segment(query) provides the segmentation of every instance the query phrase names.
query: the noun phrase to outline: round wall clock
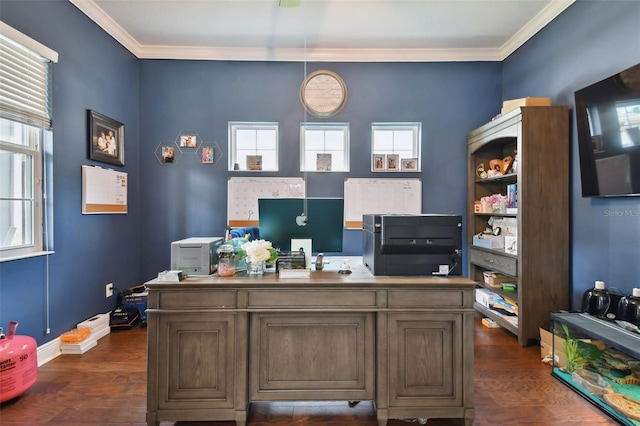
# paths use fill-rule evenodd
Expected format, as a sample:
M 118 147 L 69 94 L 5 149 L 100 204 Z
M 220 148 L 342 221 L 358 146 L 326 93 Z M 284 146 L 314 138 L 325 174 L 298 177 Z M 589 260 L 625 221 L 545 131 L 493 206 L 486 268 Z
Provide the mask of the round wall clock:
M 339 113 L 346 104 L 347 96 L 347 88 L 344 82 L 340 76 L 332 71 L 324 70 L 320 70 L 310 73 L 304 80 L 300 88 L 300 99 L 303 106 L 307 112 L 316 117 L 321 118 L 327 118 L 332 117 Z

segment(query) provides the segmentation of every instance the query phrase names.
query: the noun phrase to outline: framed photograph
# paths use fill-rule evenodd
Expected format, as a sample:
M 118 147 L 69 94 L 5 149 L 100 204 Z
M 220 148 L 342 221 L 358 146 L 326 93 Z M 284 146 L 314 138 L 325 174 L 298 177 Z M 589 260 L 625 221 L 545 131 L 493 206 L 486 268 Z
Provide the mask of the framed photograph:
M 197 136 L 195 135 L 181 135 L 180 138 L 179 145 L 182 149 L 182 147 L 187 148 L 196 148 L 197 146 Z
M 373 163 L 373 171 L 385 171 L 386 169 L 386 164 L 385 155 L 383 154 L 373 154 L 372 165 Z
M 247 155 L 246 158 L 246 164 L 247 170 L 254 171 L 261 171 L 262 169 L 262 156 L 260 155 Z
M 316 171 L 331 171 L 332 163 L 332 154 L 330 153 L 317 153 Z
M 416 158 L 409 158 L 407 159 L 402 159 L 401 162 L 401 167 L 402 171 L 417 171 L 418 169 L 418 159 Z
M 397 154 L 387 154 L 386 157 L 386 162 L 387 170 L 390 171 L 396 171 L 400 170 L 400 162 L 399 155 Z
M 214 164 L 214 150 L 213 146 L 203 146 L 201 152 L 201 163 L 204 164 Z
M 162 158 L 161 162 L 164 163 L 173 163 L 175 158 L 175 148 L 172 146 L 163 146 L 161 150 L 162 154 Z
M 124 124 L 91 110 L 88 110 L 88 121 L 89 159 L 124 166 Z

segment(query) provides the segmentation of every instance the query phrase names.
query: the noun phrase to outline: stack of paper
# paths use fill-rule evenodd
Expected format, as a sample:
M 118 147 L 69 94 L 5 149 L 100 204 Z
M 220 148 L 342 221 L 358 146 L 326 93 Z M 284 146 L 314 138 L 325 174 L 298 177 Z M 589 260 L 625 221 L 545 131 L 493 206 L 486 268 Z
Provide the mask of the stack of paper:
M 279 278 L 306 278 L 310 277 L 311 270 L 309 269 L 294 269 L 280 268 L 279 271 Z

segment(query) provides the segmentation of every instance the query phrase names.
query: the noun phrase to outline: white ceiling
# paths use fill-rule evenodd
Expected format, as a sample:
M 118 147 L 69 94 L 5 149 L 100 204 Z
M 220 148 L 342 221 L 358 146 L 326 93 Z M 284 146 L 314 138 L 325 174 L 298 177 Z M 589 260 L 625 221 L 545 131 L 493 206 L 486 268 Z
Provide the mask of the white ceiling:
M 419 62 L 442 61 L 502 61 L 576 0 L 301 0 L 299 7 L 280 7 L 277 0 L 69 0 L 138 58 L 334 62 Z

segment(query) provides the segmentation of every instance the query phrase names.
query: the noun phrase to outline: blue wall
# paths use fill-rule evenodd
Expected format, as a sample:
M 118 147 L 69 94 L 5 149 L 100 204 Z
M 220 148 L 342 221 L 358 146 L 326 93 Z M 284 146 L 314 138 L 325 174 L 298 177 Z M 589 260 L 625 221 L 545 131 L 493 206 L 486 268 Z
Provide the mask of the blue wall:
M 53 124 L 54 142 L 53 180 L 55 255 L 0 263 L 0 325 L 5 327 L 12 319 L 19 323 L 18 333 L 31 335 L 41 344 L 56 337 L 97 313 L 106 312 L 116 307 L 116 298 L 106 299 L 104 287 L 110 281 L 117 287 L 126 289 L 140 282 L 140 204 L 136 195 L 139 191 L 138 127 L 139 123 L 139 61 L 70 3 L 66 1 L 2 1 L 0 20 L 58 52 L 60 61 L 53 65 Z M 125 124 L 125 166 L 120 169 L 129 173 L 129 213 L 125 215 L 81 215 L 81 164 L 101 165 L 87 158 L 87 109 L 97 111 Z M 51 334 L 47 335 L 47 263 L 49 274 Z M 108 164 L 101 164 L 106 167 L 116 167 Z
M 305 119 L 297 95 L 304 73 L 302 63 L 281 63 L 138 60 L 67 1 L 2 1 L 1 20 L 59 52 L 61 61 L 54 65 L 54 196 L 55 254 L 49 257 L 51 335 L 46 335 L 46 258 L 40 258 L 0 263 L 0 326 L 12 320 L 20 321 L 20 332 L 34 336 L 42 345 L 91 315 L 114 308 L 116 299 L 104 299 L 104 286 L 108 281 L 123 289 L 142 283 L 168 267 L 170 241 L 191 236 L 222 235 L 226 219 L 226 181 L 231 175 L 227 170 L 227 121 L 279 121 L 282 143 L 280 176 L 298 176 L 298 125 Z M 309 173 L 308 196 L 342 196 L 344 177 L 370 177 L 369 123 L 376 121 L 419 121 L 423 123 L 422 173 L 418 175 L 423 181 L 423 212 L 428 213 L 465 213 L 466 207 L 467 132 L 487 122 L 500 108 L 502 99 L 530 96 L 551 96 L 556 104 L 573 104 L 572 92 L 640 61 L 639 2 L 578 1 L 503 63 L 365 63 L 307 64 L 307 73 L 322 67 L 337 71 L 348 84 L 349 102 L 335 120 L 351 123 L 351 173 Z M 637 199 L 592 200 L 580 198 L 577 150 L 572 136 L 572 240 L 574 303 L 594 279 L 603 279 L 627 292 L 638 283 L 638 218 L 607 216 L 607 212 L 639 208 Z M 87 159 L 86 109 L 92 109 L 125 123 L 126 164 L 122 169 L 129 173 L 129 213 L 125 215 L 80 215 L 80 165 L 93 163 Z M 158 146 L 173 143 L 182 130 L 196 130 L 204 142 L 217 143 L 223 151 L 222 163 L 202 166 L 193 152 L 185 152 L 177 164 L 163 166 L 154 155 Z M 360 231 L 348 231 L 345 237 L 345 254 L 360 254 Z
M 572 273 L 573 277 L 572 306 L 580 309 L 582 293 L 594 285 L 594 280 L 604 280 L 608 287 L 616 287 L 625 294 L 630 293 L 633 287 L 640 287 L 640 198 L 582 198 L 581 193 L 578 151 L 576 138 L 574 92 L 640 62 L 640 1 L 584 1 L 580 0 L 553 21 L 539 34 L 504 61 L 503 76 L 503 98 L 507 99 L 528 96 L 551 96 L 555 105 L 571 105 L 571 197 Z
M 274 121 L 280 123 L 280 176 L 299 176 L 299 125 L 305 118 L 299 99 L 299 88 L 304 76 L 304 63 L 180 61 L 145 60 L 141 62 L 141 121 L 140 156 L 143 257 L 143 277 L 148 280 L 170 265 L 170 241 L 195 236 L 223 236 L 226 222 L 227 179 L 242 174 L 227 171 L 227 122 L 232 121 Z M 500 106 L 500 63 L 435 63 L 425 64 L 326 63 L 307 65 L 308 73 L 320 67 L 330 69 L 341 75 L 349 89 L 347 106 L 331 121 L 350 122 L 351 162 L 350 173 L 307 173 L 307 194 L 311 197 L 342 197 L 345 177 L 390 177 L 371 173 L 370 125 L 377 121 L 417 121 L 423 124 L 422 174 L 396 174 L 392 176 L 420 177 L 423 182 L 423 213 L 465 214 L 466 207 L 467 132 L 488 120 Z M 217 143 L 225 155 L 215 166 L 201 165 L 193 151 L 185 150 L 176 164 L 161 164 L 153 154 L 159 145 L 173 142 L 182 130 L 195 129 L 204 141 Z M 349 231 L 345 233 L 344 255 L 360 255 L 362 247 L 361 231 Z

